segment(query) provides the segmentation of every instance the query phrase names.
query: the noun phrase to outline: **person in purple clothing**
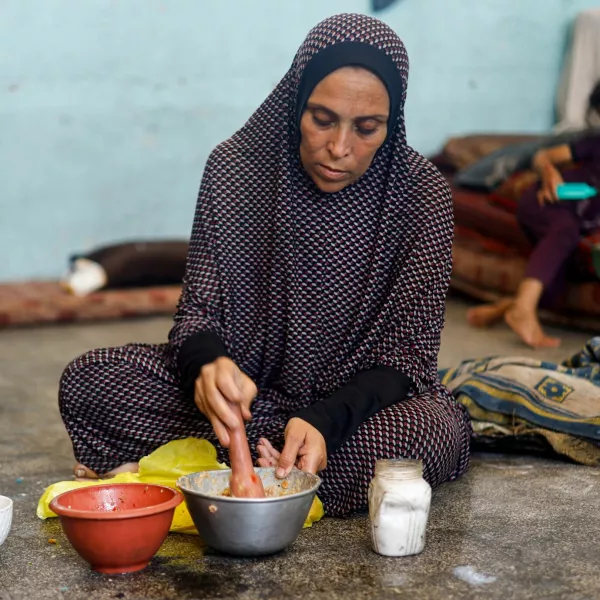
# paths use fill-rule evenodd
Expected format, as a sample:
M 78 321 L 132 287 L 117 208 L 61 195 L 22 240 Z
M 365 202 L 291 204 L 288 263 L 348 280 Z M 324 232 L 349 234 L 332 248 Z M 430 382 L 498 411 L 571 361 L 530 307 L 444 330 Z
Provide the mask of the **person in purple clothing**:
M 477 327 L 489 326 L 503 318 L 524 343 L 534 348 L 557 347 L 560 343 L 560 339 L 547 336 L 542 329 L 537 314 L 540 303 L 551 305 L 556 299 L 564 282 L 565 268 L 569 258 L 578 245 L 581 237 L 600 226 L 600 195 L 581 201 L 558 201 L 557 187 L 564 182 L 582 182 L 600 190 L 600 134 L 586 137 L 570 144 L 564 144 L 538 151 L 533 158 L 532 165 L 539 175 L 540 181 L 525 192 L 518 205 L 517 216 L 520 225 L 535 246 L 528 260 L 524 278 L 521 282 L 514 298 L 505 298 L 495 303 L 474 308 L 469 311 L 467 317 L 470 324 Z M 596 109 L 600 113 L 600 97 Z

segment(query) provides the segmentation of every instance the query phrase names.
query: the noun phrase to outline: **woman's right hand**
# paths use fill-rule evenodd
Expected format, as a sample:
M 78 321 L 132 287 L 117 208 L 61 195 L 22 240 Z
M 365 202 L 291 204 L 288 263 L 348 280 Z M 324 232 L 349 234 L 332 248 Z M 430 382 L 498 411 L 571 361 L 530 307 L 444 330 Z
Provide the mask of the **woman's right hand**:
M 203 366 L 200 373 L 195 382 L 195 402 L 200 411 L 208 418 L 222 446 L 228 447 L 230 442 L 229 435 L 227 429 L 234 430 L 242 425 L 228 403 L 236 403 L 240 405 L 242 415 L 245 420 L 250 420 L 251 416 L 250 407 L 257 394 L 257 388 L 253 381 L 230 359 L 226 357 L 220 357 L 213 362 Z
M 564 183 L 563 177 L 560 173 L 554 166 L 548 164 L 543 167 L 543 174 L 541 180 L 541 185 L 537 195 L 540 206 L 547 204 L 557 203 L 558 199 L 557 190 L 558 186 Z

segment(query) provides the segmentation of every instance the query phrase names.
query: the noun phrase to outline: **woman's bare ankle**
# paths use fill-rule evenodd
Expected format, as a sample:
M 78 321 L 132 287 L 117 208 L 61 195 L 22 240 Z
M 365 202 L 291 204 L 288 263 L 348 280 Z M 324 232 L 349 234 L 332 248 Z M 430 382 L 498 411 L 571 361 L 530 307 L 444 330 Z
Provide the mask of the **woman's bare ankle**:
M 98 474 L 81 463 L 76 464 L 74 470 L 74 474 L 77 480 L 91 480 L 111 478 L 118 474 L 127 472 L 136 473 L 139 471 L 139 463 L 130 462 L 132 463 L 126 463 L 101 475 Z

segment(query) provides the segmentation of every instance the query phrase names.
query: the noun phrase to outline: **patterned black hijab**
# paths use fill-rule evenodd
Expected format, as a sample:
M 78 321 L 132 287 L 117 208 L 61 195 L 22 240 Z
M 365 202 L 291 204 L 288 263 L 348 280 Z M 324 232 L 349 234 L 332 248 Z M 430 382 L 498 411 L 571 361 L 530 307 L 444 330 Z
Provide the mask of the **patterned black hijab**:
M 391 57 L 378 48 L 365 42 L 355 41 L 344 41 L 327 47 L 313 56 L 303 70 L 296 95 L 296 126 L 299 130 L 302 115 L 311 94 L 320 81 L 339 68 L 351 66 L 360 66 L 374 73 L 384 84 L 388 93 L 390 107 L 387 141 L 392 135 L 403 105 L 403 85 L 400 73 Z
M 452 208 L 449 189 L 437 171 L 406 144 L 404 113 L 408 72 L 406 49 L 394 31 L 379 20 L 359 14 L 342 14 L 324 20 L 309 33 L 286 75 L 244 126 L 212 152 L 205 169 L 197 205 L 183 293 L 170 339 L 175 358 L 182 341 L 196 331 L 207 330 L 220 334 L 233 360 L 254 379 L 262 392 L 254 408 L 259 411 L 261 396 L 285 411 L 297 410 L 331 394 L 360 371 L 379 365 L 395 368 L 411 378 L 415 392 L 437 385 L 437 358 L 451 264 Z M 354 49 L 350 63 L 335 63 L 339 66 L 374 59 L 365 66 L 377 73 L 389 89 L 391 114 L 388 138 L 363 177 L 337 193 L 320 192 L 301 167 L 298 149 L 298 117 L 318 78 L 311 74 L 328 52 L 338 58 L 345 53 L 331 50 L 344 44 Z M 357 58 L 355 49 L 370 47 Z

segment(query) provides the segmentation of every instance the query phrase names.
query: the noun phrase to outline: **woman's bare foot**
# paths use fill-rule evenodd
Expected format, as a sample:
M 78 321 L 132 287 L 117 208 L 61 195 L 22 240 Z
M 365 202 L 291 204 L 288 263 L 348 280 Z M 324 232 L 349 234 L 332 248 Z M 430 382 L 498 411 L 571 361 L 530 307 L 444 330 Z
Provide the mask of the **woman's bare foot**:
M 130 463 L 126 463 L 100 476 L 95 472 L 80 463 L 76 464 L 74 471 L 75 479 L 78 481 L 85 481 L 110 478 L 120 473 L 130 472 L 137 473 L 139 469 L 139 464 L 134 462 Z
M 545 335 L 535 312 L 532 313 L 521 308 L 515 304 L 506 313 L 504 317 L 507 324 L 520 338 L 526 344 L 534 348 L 554 348 L 559 346 L 561 342 L 559 338 L 550 337 Z
M 257 463 L 259 467 L 274 467 L 278 465 L 280 454 L 276 449 L 274 449 L 270 442 L 262 437 L 256 447 L 259 456 Z
M 513 304 L 514 300 L 510 298 L 506 298 L 491 304 L 487 304 L 469 309 L 467 312 L 467 321 L 472 327 L 481 328 L 489 327 L 502 320 L 503 317 Z

